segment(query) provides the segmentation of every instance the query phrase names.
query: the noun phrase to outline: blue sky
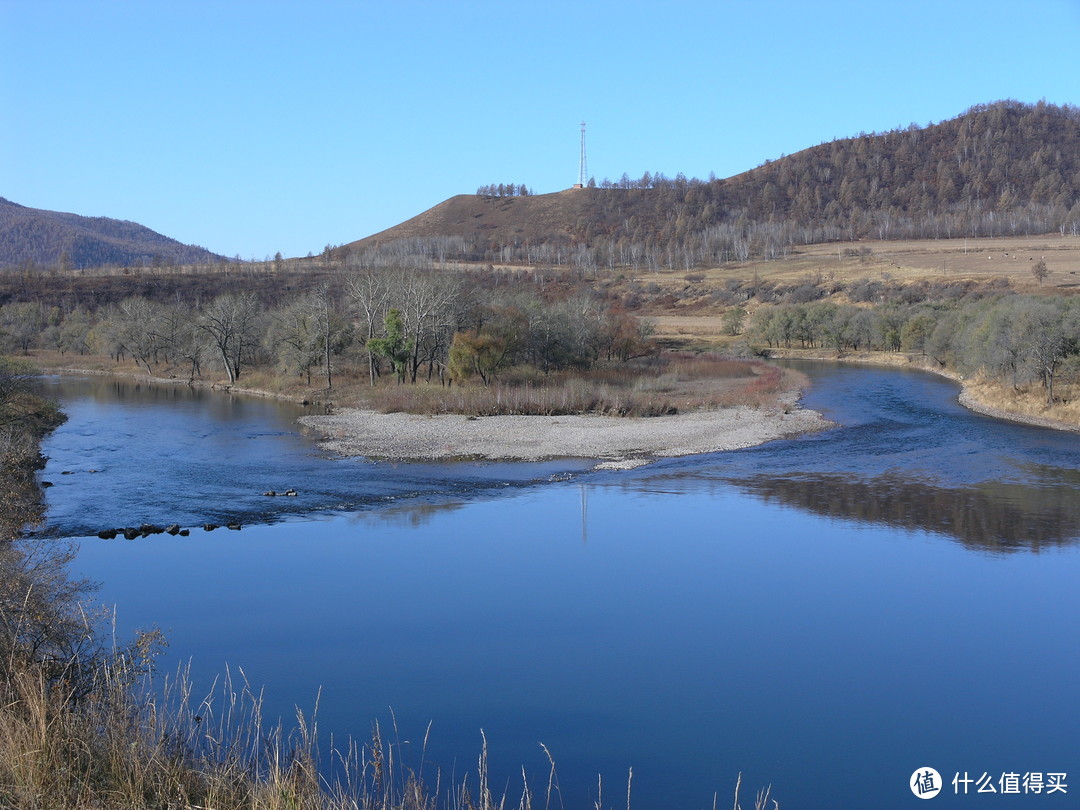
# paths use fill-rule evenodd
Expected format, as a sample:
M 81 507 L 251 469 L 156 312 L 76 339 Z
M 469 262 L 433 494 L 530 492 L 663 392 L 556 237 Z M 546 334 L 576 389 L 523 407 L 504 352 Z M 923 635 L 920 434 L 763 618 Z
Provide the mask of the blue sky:
M 568 188 L 577 178 L 580 123 L 587 122 L 589 172 L 599 179 L 656 172 L 725 177 L 832 138 L 954 118 L 972 105 L 1005 98 L 1080 105 L 1080 0 L 985 0 L 668 2 L 365 2 L 0 0 L 0 196 L 34 207 L 135 220 L 172 237 L 232 256 L 304 255 L 375 233 L 458 193 L 492 182 L 526 183 L 539 194 Z

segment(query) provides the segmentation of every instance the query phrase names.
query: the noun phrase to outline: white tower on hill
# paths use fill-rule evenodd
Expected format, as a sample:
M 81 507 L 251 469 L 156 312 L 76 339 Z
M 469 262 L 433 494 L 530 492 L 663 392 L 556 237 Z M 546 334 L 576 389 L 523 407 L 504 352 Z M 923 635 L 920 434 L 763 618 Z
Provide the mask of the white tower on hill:
M 572 188 L 584 188 L 588 178 L 586 155 L 585 135 L 586 123 L 581 121 L 580 142 L 579 178 L 578 182 Z

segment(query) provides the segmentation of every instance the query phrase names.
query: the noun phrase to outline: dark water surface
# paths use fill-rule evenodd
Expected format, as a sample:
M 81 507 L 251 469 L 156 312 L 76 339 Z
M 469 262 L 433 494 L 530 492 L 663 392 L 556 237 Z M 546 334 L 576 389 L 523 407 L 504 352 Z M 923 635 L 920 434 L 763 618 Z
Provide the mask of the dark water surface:
M 432 723 L 427 759 L 447 773 L 473 773 L 484 728 L 494 780 L 517 802 L 522 764 L 541 795 L 548 779 L 542 741 L 555 757 L 566 808 L 592 807 L 602 773 L 605 806 L 625 806 L 626 770 L 634 767 L 632 808 L 707 807 L 729 807 L 737 775 L 752 789 L 770 783 L 781 807 L 905 807 L 919 804 L 907 786 L 913 770 L 929 764 L 949 782 L 935 806 L 1077 807 L 1080 786 L 1080 436 L 982 418 L 956 405 L 956 385 L 923 373 L 815 364 L 807 402 L 844 426 L 815 436 L 735 452 L 668 460 L 630 472 L 588 472 L 589 464 L 391 464 L 327 458 L 292 427 L 295 411 L 276 403 L 110 381 L 47 381 L 71 418 L 47 443 L 51 532 L 76 539 L 108 526 L 242 521 L 245 529 L 131 541 L 82 539 L 75 572 L 99 581 L 124 633 L 156 623 L 170 634 L 170 663 L 190 661 L 195 678 L 206 684 L 227 665 L 266 689 L 266 713 L 289 720 L 296 705 L 310 710 L 321 687 L 320 730 L 363 738 L 396 715 L 403 750 L 418 766 L 424 729 Z M 972 777 L 1067 772 L 1068 794 L 952 796 L 951 776 L 967 771 Z M 265 498 L 263 490 L 296 487 L 298 498 Z

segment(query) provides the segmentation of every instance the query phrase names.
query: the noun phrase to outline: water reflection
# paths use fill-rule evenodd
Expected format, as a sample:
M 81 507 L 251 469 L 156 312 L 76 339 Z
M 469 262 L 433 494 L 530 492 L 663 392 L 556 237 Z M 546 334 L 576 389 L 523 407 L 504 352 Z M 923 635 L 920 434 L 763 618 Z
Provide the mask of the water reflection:
M 427 525 L 438 515 L 458 511 L 466 505 L 459 501 L 424 501 L 402 503 L 380 509 L 353 512 L 346 515 L 345 520 L 350 524 L 371 527 L 384 527 L 417 528 Z
M 1073 488 L 1035 488 L 1016 483 L 990 482 L 968 487 L 949 488 L 893 474 L 854 480 L 835 474 L 801 474 L 787 477 L 759 476 L 730 482 L 740 489 L 768 501 L 799 507 L 813 513 L 835 518 L 880 524 L 907 529 L 934 532 L 954 538 L 970 549 L 993 552 L 1038 551 L 1077 542 L 1080 537 L 1080 499 Z
M 49 378 L 42 386 L 61 395 L 71 419 L 48 440 L 49 523 L 61 535 L 95 534 L 100 529 L 146 522 L 198 526 L 208 522 L 264 523 L 300 514 L 352 511 L 355 523 L 421 527 L 442 511 L 457 509 L 463 501 L 494 497 L 569 474 L 590 486 L 625 488 L 650 498 L 735 487 L 761 498 L 832 517 L 939 533 L 981 551 L 1010 552 L 1076 543 L 1080 533 L 1080 436 L 1011 424 L 973 414 L 956 404 L 957 385 L 925 373 L 818 364 L 804 368 L 814 381 L 805 401 L 842 425 L 837 429 L 742 451 L 666 460 L 636 471 L 589 473 L 589 460 L 565 460 L 531 464 L 497 462 L 395 463 L 329 459 L 295 429 L 300 406 L 187 387 L 99 377 L 80 380 Z M 297 498 L 266 498 L 263 491 L 298 488 Z M 587 540 L 587 502 L 582 496 L 581 536 Z
M 270 523 L 296 516 L 327 512 L 384 511 L 409 501 L 424 510 L 443 499 L 499 493 L 512 486 L 521 488 L 591 466 L 587 460 L 560 460 L 530 464 L 483 462 L 439 463 L 374 463 L 364 459 L 332 459 L 298 431 L 295 419 L 304 410 L 299 406 L 274 400 L 231 395 L 183 385 L 164 385 L 106 378 L 71 379 L 49 378 L 42 380 L 42 391 L 60 399 L 69 420 L 47 439 L 43 449 L 50 459 L 43 476 L 50 482 L 48 532 L 63 536 L 86 536 L 105 529 L 149 523 L 195 527 L 208 523 Z M 298 497 L 265 497 L 267 491 L 283 492 L 296 489 Z
M 838 423 L 841 427 L 799 439 L 780 441 L 742 451 L 674 460 L 623 478 L 619 484 L 642 494 L 661 495 L 704 485 L 717 494 L 730 485 L 756 497 L 833 518 L 931 532 L 955 539 L 969 549 L 999 553 L 1030 551 L 1075 544 L 1080 535 L 1080 438 L 1076 434 L 1010 423 L 974 413 L 957 404 L 957 384 L 924 372 L 818 363 L 798 365 L 813 381 L 803 402 Z
M 312 409 L 284 400 L 265 400 L 249 395 L 238 395 L 221 390 L 214 390 L 178 381 L 172 383 L 102 375 L 77 378 L 50 376 L 40 378 L 40 388 L 45 393 L 60 393 L 65 397 L 72 388 L 78 390 L 78 396 L 102 405 L 114 405 L 118 403 L 132 403 L 141 406 L 175 405 L 181 403 L 199 403 L 204 416 L 212 420 L 232 417 L 239 408 L 266 418 L 272 414 L 290 419 L 309 413 Z

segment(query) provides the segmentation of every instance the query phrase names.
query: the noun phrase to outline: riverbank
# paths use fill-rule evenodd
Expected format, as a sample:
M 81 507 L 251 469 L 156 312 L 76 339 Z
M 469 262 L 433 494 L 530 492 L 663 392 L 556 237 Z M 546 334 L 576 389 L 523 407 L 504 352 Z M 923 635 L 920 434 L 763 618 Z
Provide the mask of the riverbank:
M 118 369 L 84 368 L 42 364 L 39 358 L 33 358 L 33 362 L 44 371 L 52 374 L 73 376 L 113 377 L 160 385 L 186 386 L 193 388 L 202 388 L 215 391 L 288 401 L 303 405 L 311 405 L 313 400 L 291 391 L 283 392 L 253 387 L 246 387 L 225 382 L 199 378 L 193 380 L 171 376 L 148 375 L 140 371 Z
M 471 416 L 455 414 L 424 415 L 398 412 L 386 413 L 363 407 L 341 407 L 338 403 L 352 399 L 344 391 L 334 390 L 334 402 L 316 401 L 316 394 L 227 384 L 199 379 L 192 381 L 172 376 L 151 376 L 132 370 L 75 367 L 57 362 L 60 358 L 47 358 L 43 365 L 50 373 L 80 375 L 110 375 L 159 385 L 190 385 L 224 392 L 326 406 L 327 414 L 301 416 L 300 423 L 320 435 L 323 448 L 340 455 L 399 460 L 491 459 L 532 461 L 555 458 L 599 459 L 599 467 L 608 469 L 631 468 L 655 459 L 738 449 L 833 427 L 821 414 L 798 407 L 801 389 L 791 388 L 772 398 L 772 404 L 764 407 L 741 406 L 692 410 L 672 415 L 645 417 L 586 415 L 534 416 Z
M 824 361 L 908 368 L 926 371 L 952 380 L 962 386 L 957 401 L 969 410 L 999 419 L 1053 429 L 1080 432 L 1080 402 L 1058 403 L 1048 408 L 1041 391 L 1033 393 L 1018 391 L 980 379 L 967 378 L 936 363 L 928 357 L 914 354 L 870 351 L 837 353 L 829 350 L 777 349 L 769 349 L 769 357 L 776 359 L 791 359 Z
M 743 407 L 698 411 L 658 417 L 613 417 L 592 415 L 471 417 L 458 415 L 429 416 L 401 413 L 386 414 L 359 408 L 341 408 L 332 414 L 300 417 L 300 422 L 323 435 L 323 448 L 347 456 L 419 460 L 476 458 L 531 461 L 558 457 L 600 458 L 600 468 L 627 468 L 643 464 L 654 458 L 690 455 L 742 448 L 832 427 L 820 413 L 797 407 L 798 392 L 790 392 L 777 408 L 761 409 Z

